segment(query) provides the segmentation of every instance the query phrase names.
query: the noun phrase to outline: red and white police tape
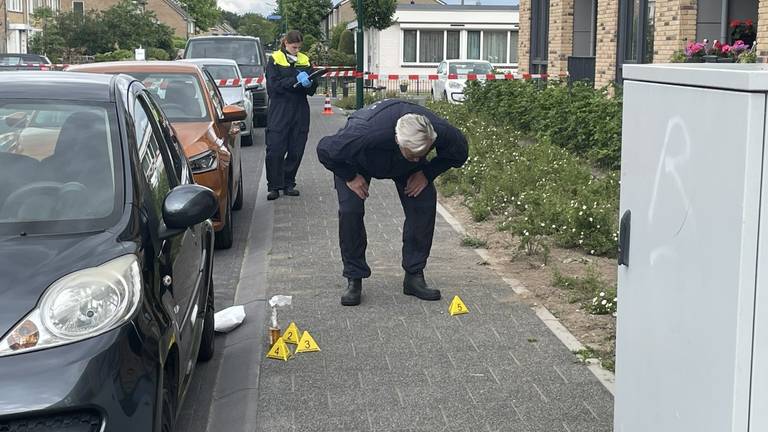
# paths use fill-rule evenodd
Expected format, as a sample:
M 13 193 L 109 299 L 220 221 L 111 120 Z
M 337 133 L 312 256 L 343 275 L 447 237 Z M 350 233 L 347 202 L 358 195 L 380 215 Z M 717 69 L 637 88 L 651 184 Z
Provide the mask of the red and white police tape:
M 260 84 L 264 82 L 264 76 L 255 77 L 240 79 L 217 80 L 217 85 L 220 87 L 237 87 L 241 85 L 247 85 L 251 84 L 256 83 Z

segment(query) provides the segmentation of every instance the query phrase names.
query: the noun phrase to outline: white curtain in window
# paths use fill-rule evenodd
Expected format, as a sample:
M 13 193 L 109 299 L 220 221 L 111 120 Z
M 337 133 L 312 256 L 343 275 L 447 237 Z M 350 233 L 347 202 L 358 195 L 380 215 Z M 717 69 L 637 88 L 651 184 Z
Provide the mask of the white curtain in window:
M 483 59 L 487 60 L 492 63 L 502 64 L 507 62 L 507 31 L 484 31 L 483 52 Z
M 403 62 L 409 63 L 412 62 L 416 62 L 416 55 L 417 39 L 415 30 L 405 30 L 403 33 Z
M 456 59 L 460 59 L 460 31 L 447 31 L 446 60 Z
M 422 63 L 438 63 L 443 61 L 443 45 L 444 31 L 421 31 L 420 36 L 420 48 L 419 61 Z
M 466 34 L 468 35 L 467 46 L 467 59 L 480 59 L 480 50 L 481 32 L 477 31 L 470 31 Z
M 517 31 L 512 31 L 510 35 L 509 59 L 509 63 L 518 63 L 518 38 L 519 36 Z

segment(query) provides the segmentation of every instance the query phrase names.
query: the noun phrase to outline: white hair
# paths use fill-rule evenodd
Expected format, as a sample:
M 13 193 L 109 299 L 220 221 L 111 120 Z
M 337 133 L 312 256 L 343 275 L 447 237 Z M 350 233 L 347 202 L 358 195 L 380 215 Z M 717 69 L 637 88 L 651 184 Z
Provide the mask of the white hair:
M 437 137 L 437 134 L 428 118 L 422 115 L 410 113 L 403 116 L 398 120 L 395 132 L 398 145 L 413 154 L 419 156 L 424 156 L 432 146 Z

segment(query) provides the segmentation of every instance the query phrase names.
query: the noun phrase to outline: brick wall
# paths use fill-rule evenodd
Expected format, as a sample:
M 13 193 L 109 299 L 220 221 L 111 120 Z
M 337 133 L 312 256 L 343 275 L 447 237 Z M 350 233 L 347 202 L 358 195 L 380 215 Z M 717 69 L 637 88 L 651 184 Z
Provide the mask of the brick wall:
M 531 23 L 531 0 L 520 0 L 519 5 L 519 17 L 518 60 L 518 72 L 525 73 L 529 72 L 530 58 Z
M 550 0 L 549 20 L 548 73 L 552 75 L 556 75 L 567 72 L 567 63 L 568 57 L 573 53 L 573 22 L 574 0 Z
M 175 36 L 185 38 L 188 36 L 187 32 L 188 26 L 184 16 L 181 15 L 164 0 L 148 0 L 147 9 L 153 11 L 156 15 L 159 21 L 167 25 L 173 29 Z
M 595 86 L 600 87 L 604 86 L 616 80 L 616 67 L 618 36 L 618 16 L 619 0 L 598 0 L 598 10 L 596 40 L 596 56 L 595 79 Z
M 768 0 L 760 0 L 758 8 L 757 33 L 757 40 L 756 38 L 758 55 L 760 57 L 758 61 L 764 63 L 768 61 Z
M 675 51 L 682 49 L 687 41 L 692 41 L 696 39 L 697 0 L 657 0 L 656 4 L 653 63 L 668 63 Z

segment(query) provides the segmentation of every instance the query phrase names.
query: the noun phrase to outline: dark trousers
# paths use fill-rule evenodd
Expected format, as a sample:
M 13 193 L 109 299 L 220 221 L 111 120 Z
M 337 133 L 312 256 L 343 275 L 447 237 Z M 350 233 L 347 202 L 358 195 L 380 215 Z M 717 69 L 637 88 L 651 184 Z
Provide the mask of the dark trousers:
M 266 132 L 266 156 L 265 161 L 268 186 L 268 190 L 278 190 L 296 186 L 296 176 L 303 157 L 308 136 L 308 130 L 304 130 L 300 127 L 296 127 L 279 130 L 275 130 L 268 128 Z
M 408 179 L 394 179 L 395 183 L 405 215 L 405 221 L 403 229 L 402 266 L 407 273 L 414 274 L 422 272 L 426 265 L 432 245 L 436 213 L 436 191 L 434 185 L 430 183 L 418 196 L 413 198 L 405 195 L 404 190 Z M 368 278 L 371 272 L 364 256 L 367 246 L 367 237 L 364 222 L 364 200 L 360 199 L 346 184 L 342 178 L 335 176 L 335 187 L 337 191 L 339 204 L 339 230 L 340 246 L 343 264 L 343 277 L 348 278 Z

